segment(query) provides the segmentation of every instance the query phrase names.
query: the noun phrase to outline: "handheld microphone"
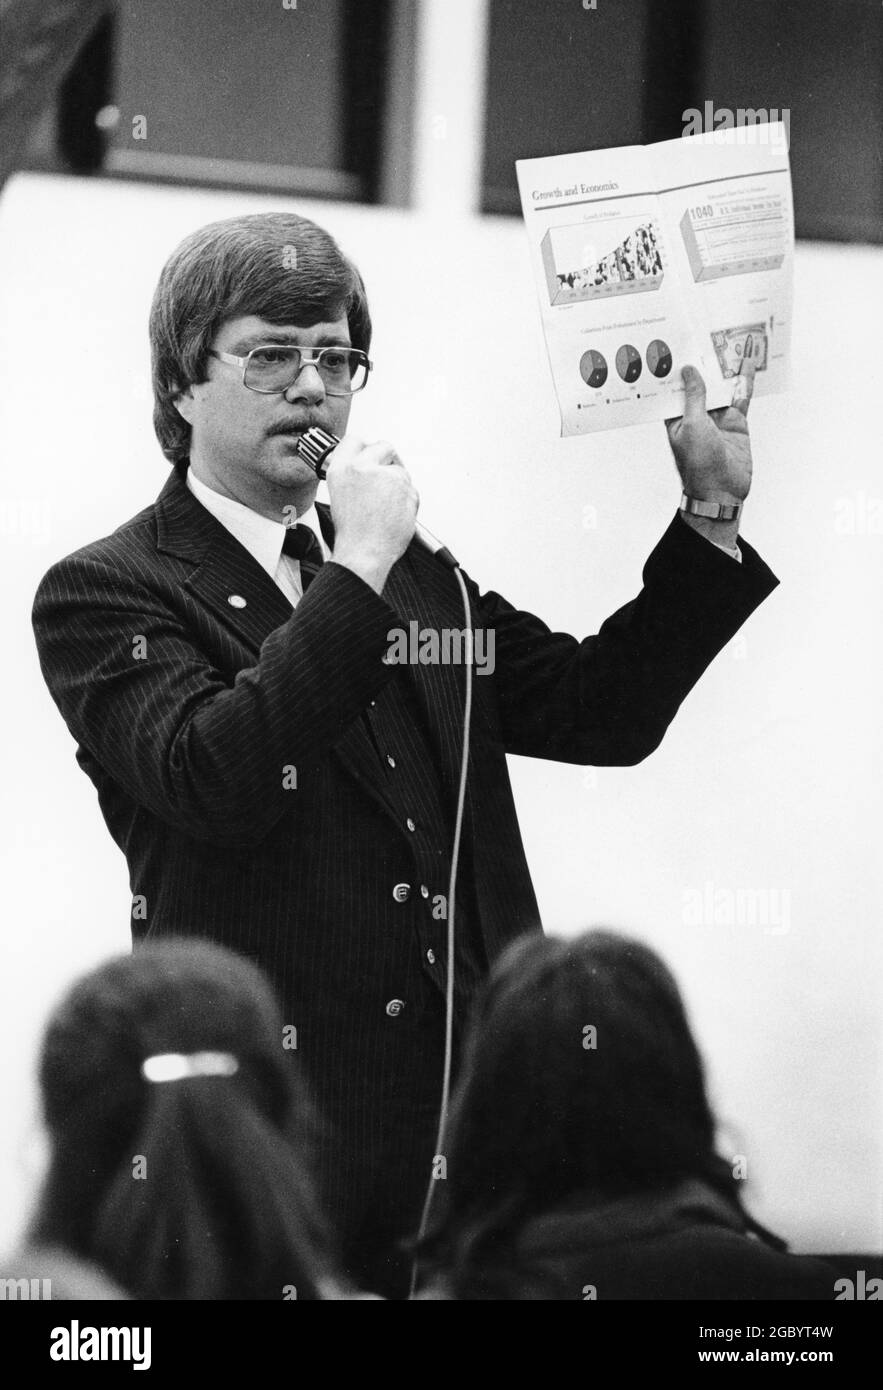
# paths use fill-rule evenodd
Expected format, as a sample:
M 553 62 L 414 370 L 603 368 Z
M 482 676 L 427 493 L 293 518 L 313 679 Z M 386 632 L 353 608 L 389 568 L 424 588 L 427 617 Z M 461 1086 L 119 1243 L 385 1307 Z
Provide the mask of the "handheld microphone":
M 295 447 L 298 454 L 313 470 L 319 479 L 325 479 L 327 458 L 340 442 L 339 437 L 319 427 L 312 427 L 299 438 Z M 443 542 L 418 523 L 415 528 L 415 539 L 430 553 L 450 569 L 455 570 L 459 569 L 459 563 Z

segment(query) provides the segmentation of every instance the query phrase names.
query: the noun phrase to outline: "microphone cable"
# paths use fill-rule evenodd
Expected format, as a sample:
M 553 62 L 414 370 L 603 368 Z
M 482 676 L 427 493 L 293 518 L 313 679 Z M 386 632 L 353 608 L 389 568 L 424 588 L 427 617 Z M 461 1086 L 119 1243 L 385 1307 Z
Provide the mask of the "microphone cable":
M 415 540 L 454 574 L 460 589 L 468 638 L 467 659 L 465 665 L 465 686 L 461 762 L 447 900 L 447 972 L 445 996 L 445 1035 L 442 1086 L 434 1158 L 446 1159 L 443 1151 L 448 1122 L 453 1049 L 456 891 L 465 803 L 470 745 L 473 689 L 474 639 L 470 600 L 459 562 L 438 538 L 418 524 L 415 530 Z M 328 457 L 340 441 L 335 434 L 314 426 L 300 437 L 296 446 L 298 454 L 313 470 L 320 479 L 324 479 Z M 437 1179 L 431 1170 L 428 1183 L 412 1262 L 409 1298 L 414 1296 L 418 1272 L 418 1248 L 426 1233 Z
M 461 763 L 447 904 L 447 963 L 444 1062 L 439 1118 L 433 1162 L 439 1157 L 446 1162 L 443 1151 L 448 1123 L 453 1046 L 456 889 L 465 801 L 471 733 L 474 643 L 470 601 L 459 564 L 452 570 L 460 588 L 464 611 L 465 629 L 469 635 L 466 666 Z M 413 1298 L 416 1289 L 419 1257 L 417 1252 L 428 1227 L 437 1178 L 431 1170 L 425 1196 L 412 1265 L 409 1299 Z

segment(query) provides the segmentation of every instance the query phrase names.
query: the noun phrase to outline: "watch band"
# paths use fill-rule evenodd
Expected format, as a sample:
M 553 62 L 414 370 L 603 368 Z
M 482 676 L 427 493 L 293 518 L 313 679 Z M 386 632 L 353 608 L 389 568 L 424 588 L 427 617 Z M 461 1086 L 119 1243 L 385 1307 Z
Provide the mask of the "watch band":
M 732 521 L 739 519 L 742 509 L 742 502 L 731 504 L 706 501 L 690 497 L 684 492 L 680 504 L 680 510 L 688 515 L 692 515 L 715 521 Z

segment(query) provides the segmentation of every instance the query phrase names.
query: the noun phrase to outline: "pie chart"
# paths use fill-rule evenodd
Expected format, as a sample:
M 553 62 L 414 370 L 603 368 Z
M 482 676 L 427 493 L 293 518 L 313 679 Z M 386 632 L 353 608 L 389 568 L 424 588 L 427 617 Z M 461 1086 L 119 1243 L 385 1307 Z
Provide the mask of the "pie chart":
M 640 377 L 642 369 L 642 361 L 641 356 L 637 349 L 631 344 L 624 344 L 617 351 L 615 361 L 617 372 L 626 383 L 633 383 Z
M 649 345 L 646 353 L 647 367 L 656 378 L 665 378 L 672 369 L 672 356 L 670 347 L 662 339 L 655 339 Z
M 608 374 L 608 366 L 605 358 L 599 351 L 591 349 L 583 354 L 580 360 L 580 372 L 583 379 L 588 386 L 599 389 L 606 382 Z

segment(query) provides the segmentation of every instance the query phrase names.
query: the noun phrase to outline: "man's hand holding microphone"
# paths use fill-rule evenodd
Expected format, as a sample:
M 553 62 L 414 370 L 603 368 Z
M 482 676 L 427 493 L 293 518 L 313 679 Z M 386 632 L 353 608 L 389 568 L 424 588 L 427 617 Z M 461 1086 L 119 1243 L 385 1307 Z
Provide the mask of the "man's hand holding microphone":
M 335 448 L 329 462 L 326 476 L 335 529 L 333 561 L 350 569 L 380 595 L 392 567 L 405 551 L 414 534 L 420 498 L 408 473 L 391 444 L 384 441 L 367 444 L 356 435 L 347 434 Z

